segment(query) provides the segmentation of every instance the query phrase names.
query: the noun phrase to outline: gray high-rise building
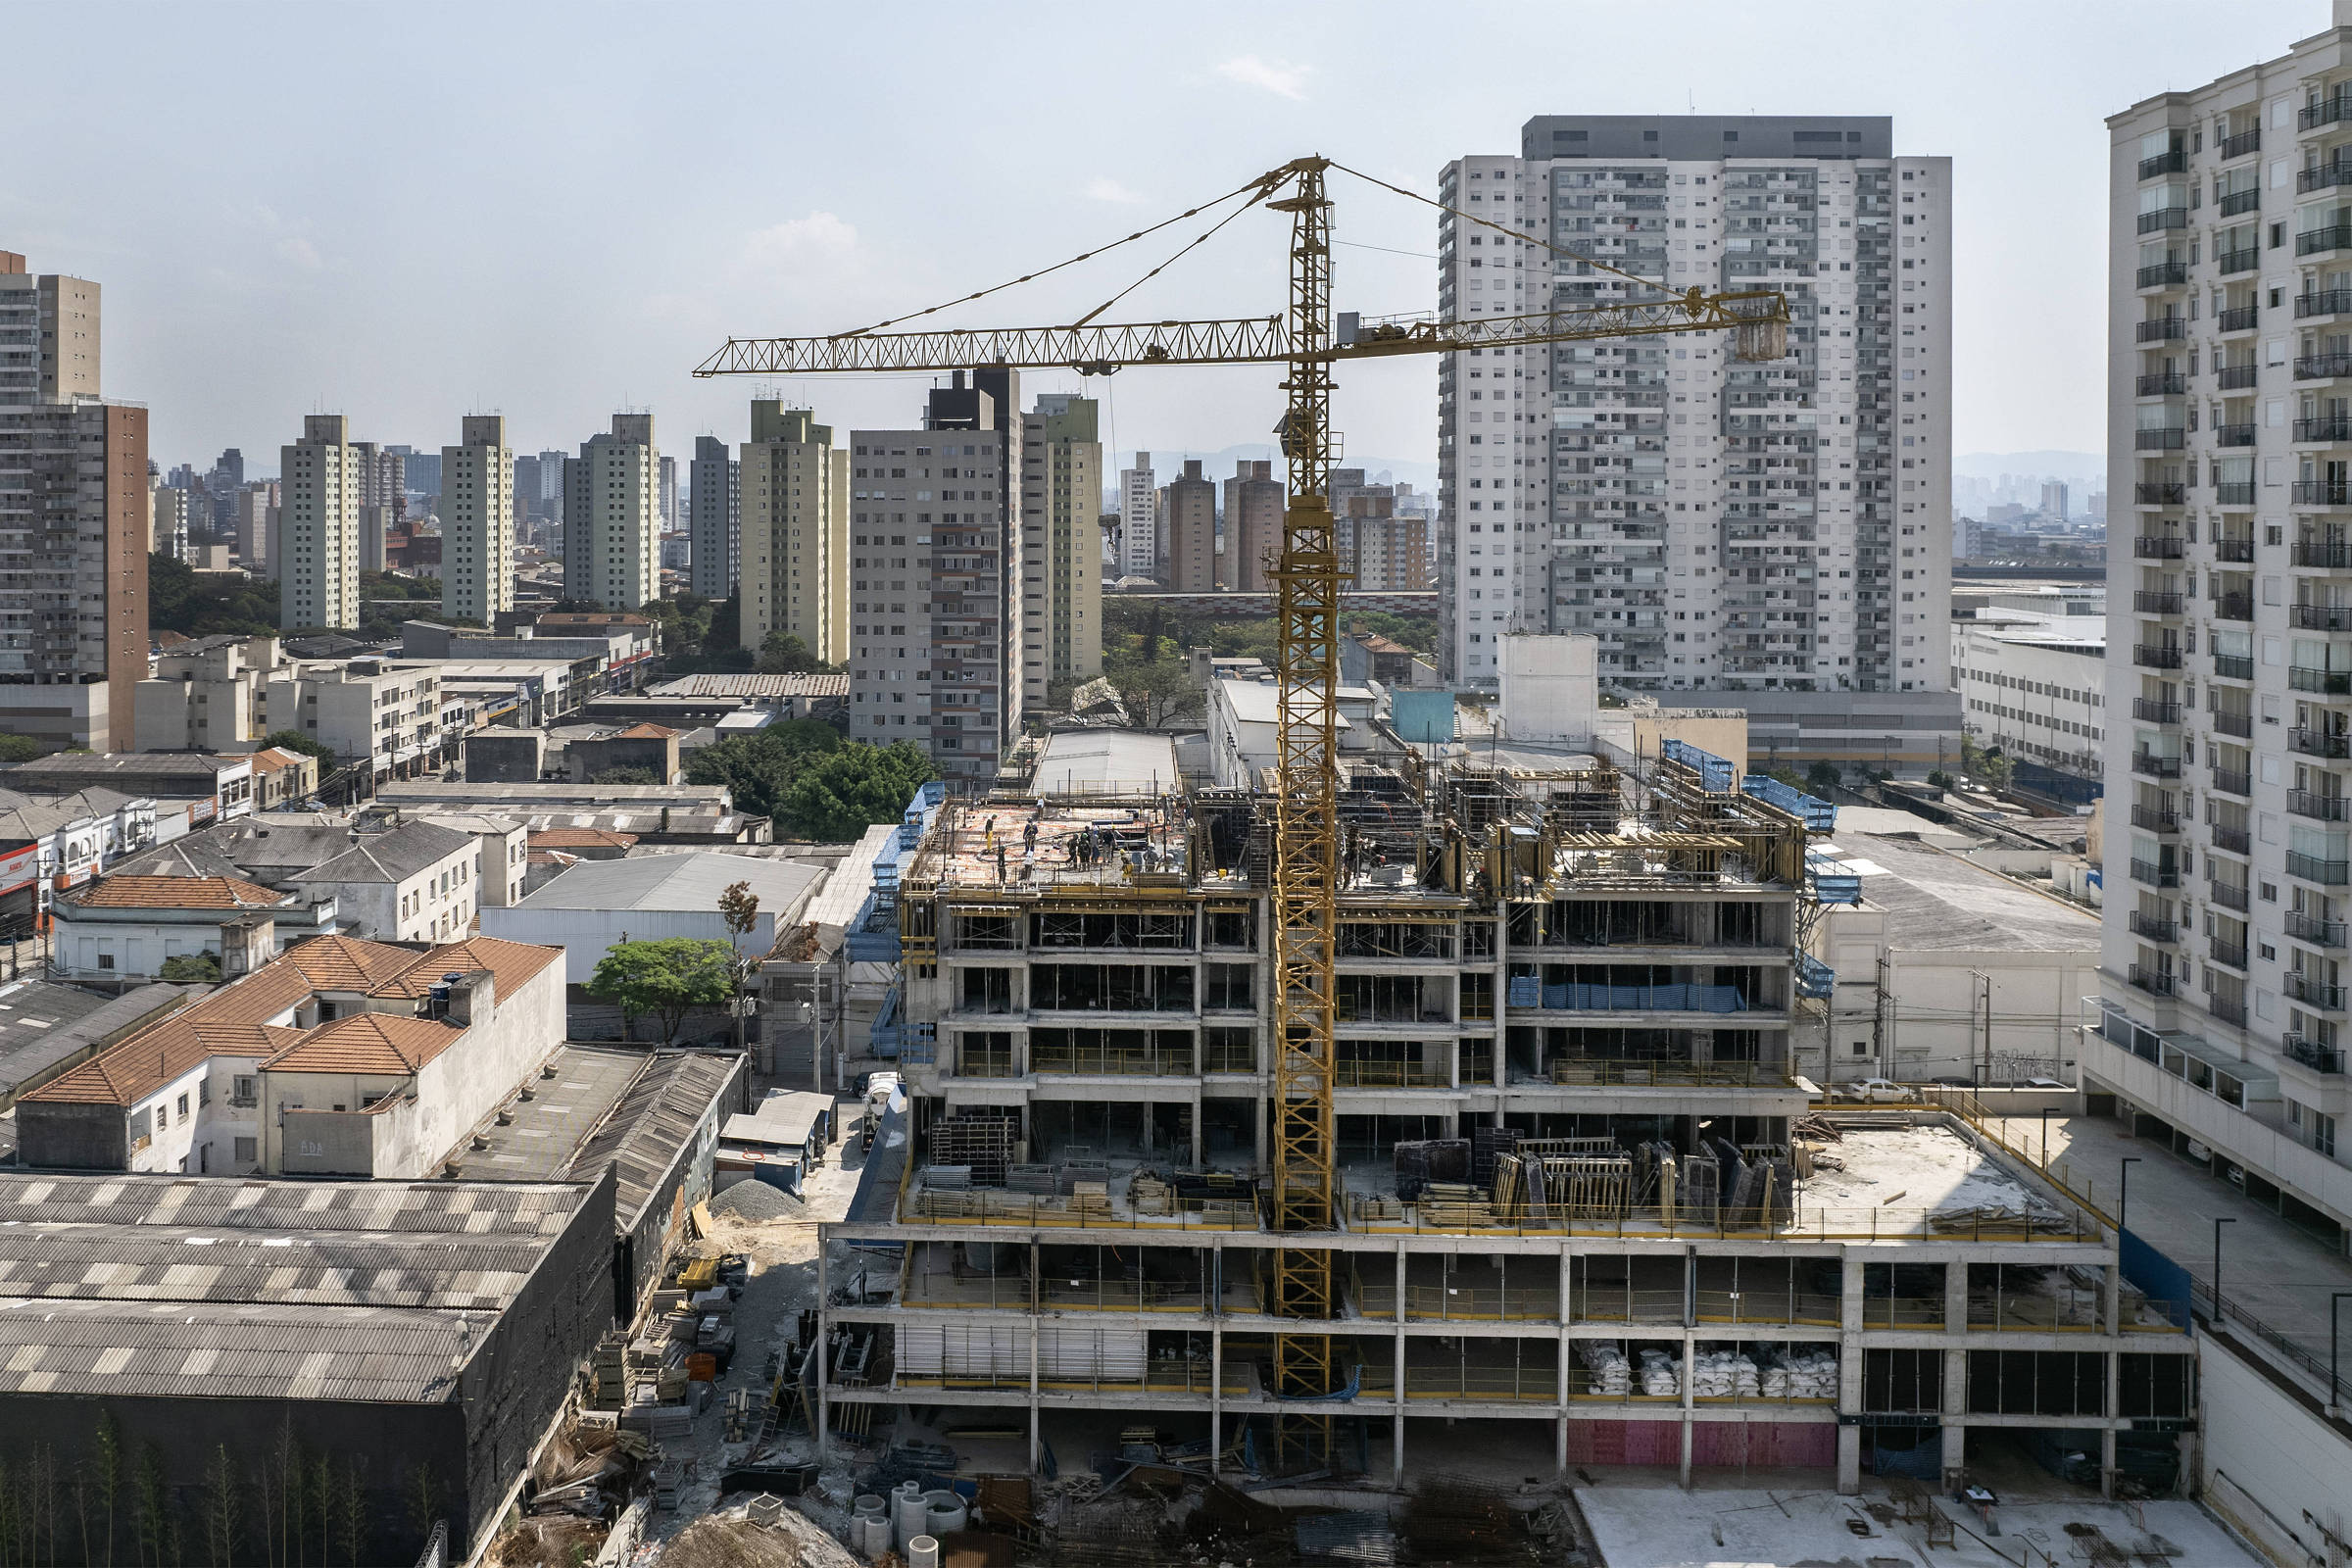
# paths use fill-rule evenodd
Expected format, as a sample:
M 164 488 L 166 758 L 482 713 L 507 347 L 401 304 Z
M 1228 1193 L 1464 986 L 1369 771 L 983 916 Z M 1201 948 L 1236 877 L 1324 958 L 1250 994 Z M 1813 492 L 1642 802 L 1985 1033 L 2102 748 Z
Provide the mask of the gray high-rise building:
M 564 587 L 566 598 L 590 601 L 607 610 L 634 611 L 660 596 L 660 523 L 657 495 L 659 466 L 654 418 L 651 414 L 615 414 L 610 431 L 592 437 L 563 468 Z
M 905 740 L 926 749 L 954 788 L 986 789 L 1019 728 L 1022 707 L 1021 655 L 1020 485 L 1017 461 L 1024 439 L 1017 371 L 980 370 L 930 393 L 921 429 L 853 432 L 851 460 L 851 735 L 878 745 Z
M 1441 219 L 1441 314 L 1458 319 L 1658 299 L 1665 289 L 1778 290 L 1789 303 L 1788 356 L 1771 364 L 1738 363 L 1725 333 L 1690 333 L 1449 354 L 1441 361 L 1440 571 L 1446 674 L 1474 689 L 1495 688 L 1500 638 L 1514 632 L 1587 632 L 1597 638 L 1603 684 L 1642 690 L 1941 693 L 1949 686 L 1950 160 L 1895 155 L 1885 117 L 1538 117 L 1526 122 L 1517 154 L 1458 158 L 1440 176 L 1445 204 L 1499 226 L 1449 216 Z M 1950 699 L 1915 703 L 1932 727 Z M 1909 736 L 1894 765 L 1915 760 L 1921 742 Z M 1501 230 L 1547 237 L 1562 254 Z
M 690 473 L 688 512 L 690 547 L 690 582 L 693 591 L 708 598 L 725 598 L 735 594 L 740 577 L 741 546 L 741 470 L 723 440 L 706 434 L 697 438 Z

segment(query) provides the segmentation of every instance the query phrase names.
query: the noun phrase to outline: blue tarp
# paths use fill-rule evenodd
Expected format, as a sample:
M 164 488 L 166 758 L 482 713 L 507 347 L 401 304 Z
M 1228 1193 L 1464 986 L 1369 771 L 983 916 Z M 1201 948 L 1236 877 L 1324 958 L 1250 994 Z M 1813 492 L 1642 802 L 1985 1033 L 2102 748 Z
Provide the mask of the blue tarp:
M 2120 1233 L 2119 1265 L 2126 1280 L 2142 1292 L 2151 1303 L 2163 1303 L 2173 1323 L 2194 1330 L 2190 1306 L 2191 1282 L 2187 1270 L 2127 1228 Z

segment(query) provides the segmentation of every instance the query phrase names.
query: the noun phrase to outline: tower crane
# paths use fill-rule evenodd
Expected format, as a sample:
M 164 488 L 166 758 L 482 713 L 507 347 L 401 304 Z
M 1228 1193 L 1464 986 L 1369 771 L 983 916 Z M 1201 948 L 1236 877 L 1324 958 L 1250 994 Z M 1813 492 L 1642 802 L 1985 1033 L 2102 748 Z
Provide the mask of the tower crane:
M 732 338 L 695 370 L 697 376 L 1054 368 L 1103 375 L 1129 366 L 1283 365 L 1288 404 L 1276 432 L 1287 466 L 1288 498 L 1276 566 L 1278 719 L 1273 863 L 1274 1022 L 1272 1226 L 1295 1241 L 1277 1250 L 1267 1310 L 1303 1326 L 1276 1336 L 1276 1397 L 1301 1405 L 1275 1420 L 1278 1470 L 1330 1461 L 1330 1398 L 1342 1390 L 1327 1325 L 1338 1316 L 1333 1251 L 1314 1243 L 1341 1223 L 1333 1096 L 1336 915 L 1340 879 L 1337 749 L 1338 612 L 1343 570 L 1328 494 L 1334 364 L 1344 361 L 1687 332 L 1731 331 L 1736 359 L 1773 361 L 1787 355 L 1788 303 L 1777 291 L 1675 290 L 1588 257 L 1572 258 L 1661 296 L 1653 299 L 1471 319 L 1332 315 L 1332 209 L 1325 178 L 1334 169 L 1413 200 L 1429 200 L 1316 155 L 1293 160 L 1213 201 L 1082 256 L 913 315 L 826 337 Z M 1240 205 L 1168 260 L 1173 262 L 1253 206 L 1287 215 L 1291 223 L 1287 310 L 1265 318 L 1097 324 L 1094 319 L 1166 265 L 1068 326 L 882 331 L 1044 276 L 1230 203 Z M 1445 207 L 1456 217 L 1564 256 L 1572 253 L 1481 216 Z

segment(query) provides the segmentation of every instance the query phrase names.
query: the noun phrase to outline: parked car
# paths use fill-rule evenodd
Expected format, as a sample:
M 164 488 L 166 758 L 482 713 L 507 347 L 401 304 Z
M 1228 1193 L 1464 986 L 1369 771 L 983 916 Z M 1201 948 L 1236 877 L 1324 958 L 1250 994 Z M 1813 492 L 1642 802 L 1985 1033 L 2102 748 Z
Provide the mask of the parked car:
M 1916 1092 L 1910 1087 L 1881 1078 L 1867 1078 L 1852 1081 L 1843 1086 L 1843 1099 L 1868 1102 L 1899 1102 L 1912 1101 L 1917 1098 Z

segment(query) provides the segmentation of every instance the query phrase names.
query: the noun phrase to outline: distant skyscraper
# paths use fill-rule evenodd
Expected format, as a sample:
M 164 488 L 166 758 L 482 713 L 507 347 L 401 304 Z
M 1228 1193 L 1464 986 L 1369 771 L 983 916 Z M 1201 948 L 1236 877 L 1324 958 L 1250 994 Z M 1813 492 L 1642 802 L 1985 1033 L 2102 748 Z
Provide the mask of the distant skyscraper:
M 633 611 L 660 597 L 659 454 L 655 446 L 654 416 L 649 414 L 615 414 L 610 433 L 593 436 L 564 467 L 564 597 L 592 602 L 607 610 Z
M 305 417 L 303 439 L 281 449 L 280 627 L 289 630 L 316 628 L 351 629 L 359 624 L 361 465 L 347 435 L 347 420 L 342 415 L 314 415 Z
M 498 612 L 514 609 L 514 464 L 501 416 L 466 416 L 462 420 L 462 443 L 444 447 L 436 460 L 440 470 L 439 514 L 442 522 L 441 585 L 443 613 L 495 626 Z
M 1068 394 L 1043 394 L 1025 423 L 1021 512 L 1022 547 L 1022 665 L 1024 706 L 1043 709 L 1053 680 L 1093 678 L 1102 668 L 1100 503 L 1103 461 L 1095 400 Z
M 691 470 L 688 509 L 691 549 L 690 581 L 694 592 L 712 599 L 734 596 L 739 581 L 741 549 L 741 504 L 740 471 L 723 439 L 706 435 L 698 437 Z
M 821 661 L 837 663 L 848 659 L 850 464 L 847 449 L 833 447 L 830 427 L 813 422 L 811 411 L 787 409 L 774 400 L 755 400 L 751 406 L 751 440 L 742 446 L 739 469 L 742 559 L 738 576 L 738 623 L 742 646 L 757 651 L 774 631 L 796 636 Z
M 662 456 L 659 464 L 659 495 L 661 523 L 665 530 L 674 529 L 678 526 L 678 476 L 675 457 Z
M 2040 508 L 2047 516 L 2055 520 L 2064 521 L 2069 517 L 2069 487 L 2063 480 L 2049 480 L 2042 483 Z
M 1161 494 L 1158 530 L 1167 564 L 1162 584 L 1174 592 L 1208 593 L 1218 586 L 1216 543 L 1216 486 L 1202 476 L 1202 464 L 1198 460 L 1185 460 L 1180 475 L 1170 481 Z
M 153 552 L 183 562 L 189 560 L 190 538 L 190 493 L 183 490 L 162 487 L 151 493 Z
M 103 402 L 100 391 L 100 288 L 94 282 L 53 274 L 28 274 L 22 255 L 0 253 L 0 528 L 28 553 L 0 576 L 0 730 L 103 751 L 131 744 L 133 694 L 147 667 L 147 568 L 152 530 L 145 410 Z
M 263 481 L 242 485 L 236 496 L 234 540 L 239 562 L 251 573 L 267 580 L 275 580 L 275 558 L 272 546 L 278 506 L 278 487 L 276 481 Z
M 1726 333 L 1696 333 L 1447 354 L 1440 364 L 1442 670 L 1466 687 L 1494 689 L 1503 634 L 1586 631 L 1597 637 L 1603 685 L 1650 690 L 1945 693 L 1949 659 L 1950 160 L 1895 155 L 1887 118 L 1538 116 L 1525 123 L 1517 155 L 1462 157 L 1440 173 L 1445 205 L 1608 264 L 1610 272 L 1452 215 L 1440 218 L 1440 315 L 1451 318 L 1606 306 L 1687 288 L 1782 291 L 1793 317 L 1786 359 L 1741 364 Z M 1827 718 L 1851 708 L 1827 702 L 1788 707 Z M 1907 723 L 1907 762 L 1931 726 Z
M 1157 578 L 1159 556 L 1159 543 L 1157 527 L 1157 486 L 1149 452 L 1138 451 L 1133 467 L 1121 471 L 1119 492 L 1120 517 L 1119 575 Z
M 852 433 L 852 738 L 878 744 L 906 740 L 928 751 L 942 774 L 959 789 L 985 789 L 1020 725 L 1023 690 L 1014 673 L 1021 655 L 1019 532 L 1021 489 L 1012 472 L 1023 439 L 1017 372 L 982 370 L 930 393 L 923 429 Z
M 1285 482 L 1274 476 L 1271 461 L 1237 461 L 1236 473 L 1223 483 L 1226 547 L 1226 575 L 1230 585 L 1241 592 L 1272 592 L 1274 585 L 1269 566 L 1280 553 L 1282 519 L 1287 502 Z

